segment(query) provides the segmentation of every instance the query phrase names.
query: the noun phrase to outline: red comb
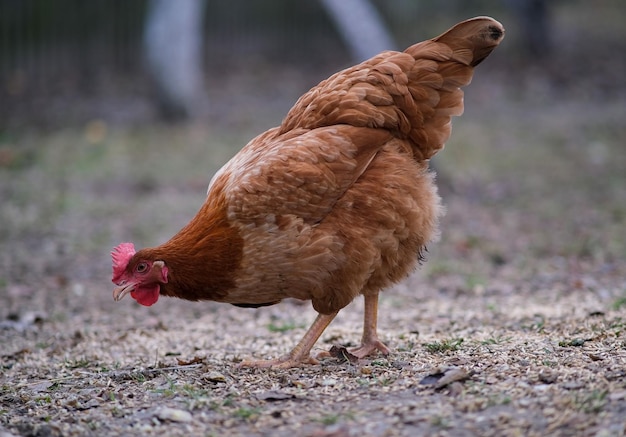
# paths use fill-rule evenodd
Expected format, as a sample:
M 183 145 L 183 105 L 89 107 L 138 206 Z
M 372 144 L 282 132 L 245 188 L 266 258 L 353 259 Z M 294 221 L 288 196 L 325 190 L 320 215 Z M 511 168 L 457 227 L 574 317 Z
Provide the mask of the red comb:
M 112 263 L 113 271 L 113 282 L 117 282 L 124 272 L 126 268 L 129 261 L 135 253 L 134 243 L 121 243 L 113 249 L 111 253 L 113 264 Z

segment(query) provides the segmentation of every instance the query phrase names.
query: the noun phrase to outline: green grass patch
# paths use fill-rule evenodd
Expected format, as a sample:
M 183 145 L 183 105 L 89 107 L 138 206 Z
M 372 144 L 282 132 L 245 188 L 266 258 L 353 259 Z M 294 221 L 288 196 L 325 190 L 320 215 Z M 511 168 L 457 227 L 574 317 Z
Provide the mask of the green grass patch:
M 433 353 L 443 353 L 450 352 L 458 350 L 464 341 L 464 338 L 455 338 L 451 339 L 447 339 L 430 343 L 425 343 L 424 347 L 428 352 Z
M 283 321 L 279 322 L 271 322 L 267 325 L 267 329 L 271 332 L 276 332 L 281 333 L 291 331 L 295 329 L 303 328 L 306 326 L 301 323 L 297 323 L 294 321 Z

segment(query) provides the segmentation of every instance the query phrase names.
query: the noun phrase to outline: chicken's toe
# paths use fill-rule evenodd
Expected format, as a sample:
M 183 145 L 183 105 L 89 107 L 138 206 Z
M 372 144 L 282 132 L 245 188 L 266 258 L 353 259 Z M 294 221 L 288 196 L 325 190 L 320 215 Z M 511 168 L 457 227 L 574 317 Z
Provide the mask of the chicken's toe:
M 377 351 L 385 355 L 390 354 L 391 350 L 383 343 L 380 340 L 377 339 L 364 343 L 359 347 L 355 348 L 349 350 L 349 352 L 360 359 L 370 355 Z

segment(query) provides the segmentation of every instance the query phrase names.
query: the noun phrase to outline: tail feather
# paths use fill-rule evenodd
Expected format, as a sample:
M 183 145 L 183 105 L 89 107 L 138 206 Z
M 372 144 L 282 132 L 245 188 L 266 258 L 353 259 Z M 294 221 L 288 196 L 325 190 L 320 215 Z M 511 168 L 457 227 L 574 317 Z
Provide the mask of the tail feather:
M 410 141 L 415 159 L 420 160 L 428 159 L 444 146 L 451 133 L 451 117 L 463 114 L 463 93 L 460 88 L 470 83 L 474 67 L 484 60 L 503 39 L 504 29 L 501 24 L 489 17 L 477 17 L 457 24 L 438 37 L 413 45 L 403 52 L 384 52 L 358 65 L 335 74 L 301 97 L 289 113 L 281 126 L 279 134 L 297 128 L 311 129 L 336 124 L 348 124 L 353 126 L 387 129 L 400 138 Z
M 505 33 L 504 28 L 499 22 L 489 17 L 482 16 L 469 19 L 459 23 L 441 35 L 433 39 L 433 41 L 445 44 L 454 49 L 454 58 L 460 62 L 464 62 L 474 68 L 483 61 L 503 39 Z

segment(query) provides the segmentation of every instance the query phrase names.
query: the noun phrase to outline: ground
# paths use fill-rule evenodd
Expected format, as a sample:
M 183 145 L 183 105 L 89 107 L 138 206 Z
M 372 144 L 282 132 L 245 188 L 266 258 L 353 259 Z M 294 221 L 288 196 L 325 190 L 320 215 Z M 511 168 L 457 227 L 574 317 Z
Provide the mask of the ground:
M 626 225 L 626 137 L 623 89 L 601 95 L 583 94 L 579 84 L 561 89 L 546 85 L 552 76 L 534 70 L 511 86 L 511 71 L 487 60 L 467 92 L 465 116 L 455 120 L 452 138 L 435 162 L 446 209 L 441 240 L 430 247 L 426 263 L 407 280 L 381 295 L 379 328 L 382 339 L 394 352 L 360 361 L 335 358 L 292 370 L 239 369 L 241 359 L 277 357 L 291 348 L 316 316 L 308 303 L 288 302 L 254 311 L 215 303 L 193 303 L 163 299 L 148 309 L 129 300 L 113 303 L 109 253 L 114 244 L 131 239 L 139 246 L 159 244 L 185 224 L 201 204 L 209 177 L 251 137 L 280 120 L 263 112 L 263 102 L 233 110 L 243 124 L 223 119 L 187 126 L 114 127 L 95 119 L 83 128 L 4 135 L 0 144 L 0 245 L 0 345 L 0 435 L 158 435 L 377 436 L 552 435 L 617 436 L 626 433 Z M 355 345 L 360 338 L 362 303 L 360 299 L 342 311 L 319 341 L 316 350 Z

